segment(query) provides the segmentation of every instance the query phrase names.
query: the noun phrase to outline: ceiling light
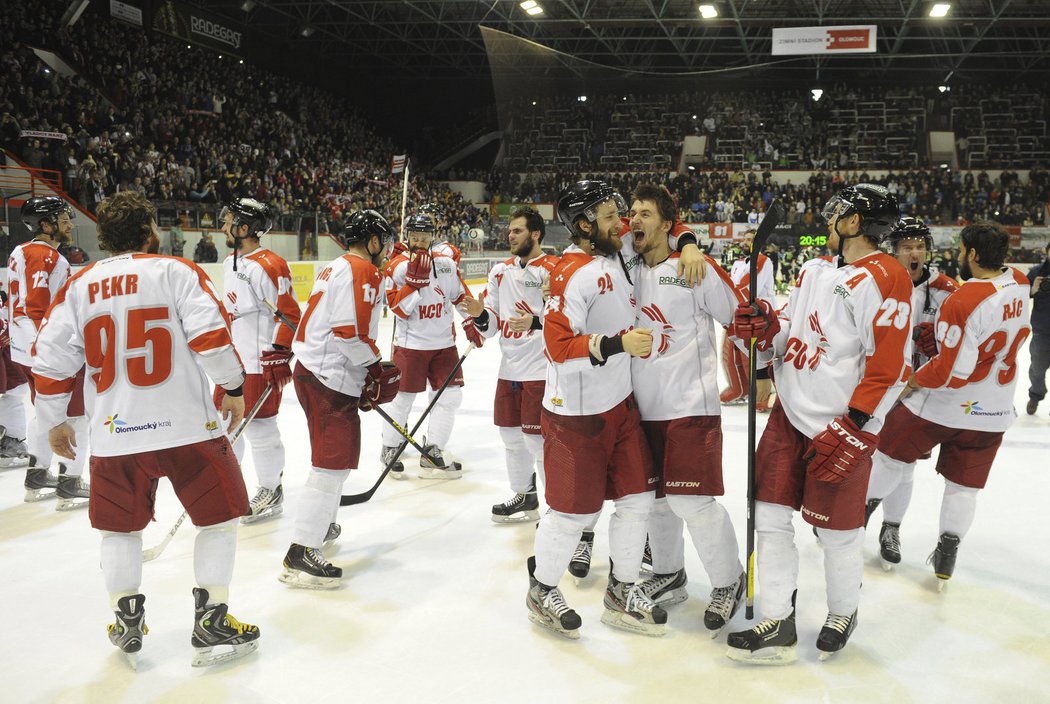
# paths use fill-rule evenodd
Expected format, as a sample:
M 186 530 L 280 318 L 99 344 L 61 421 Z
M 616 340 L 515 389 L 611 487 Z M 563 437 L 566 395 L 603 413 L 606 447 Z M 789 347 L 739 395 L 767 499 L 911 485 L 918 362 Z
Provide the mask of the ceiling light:
M 700 13 L 703 19 L 712 19 L 718 16 L 718 10 L 714 5 L 710 4 L 700 4 L 699 9 Z
M 946 85 L 940 85 L 939 87 L 938 85 L 938 90 L 942 93 L 948 92 L 950 91 L 950 87 Z
M 587 96 L 585 95 L 582 95 L 578 96 L 578 101 L 581 102 L 586 102 L 587 100 Z
M 521 9 L 525 11 L 528 15 L 533 16 L 544 13 L 543 8 L 534 0 L 526 0 L 520 3 Z
M 242 11 L 247 13 L 252 11 L 255 8 L 256 4 L 255 0 L 245 0 L 241 3 L 240 8 Z
M 315 28 L 308 26 L 304 26 L 299 33 L 302 37 L 307 38 L 311 36 L 315 32 Z
M 811 90 L 812 98 L 815 101 L 819 101 L 823 94 L 823 89 L 816 88 Z
M 536 106 L 537 104 L 537 102 L 536 101 L 532 101 L 532 106 Z
M 945 17 L 951 9 L 951 3 L 937 3 L 932 5 L 929 11 L 929 16 L 937 18 Z

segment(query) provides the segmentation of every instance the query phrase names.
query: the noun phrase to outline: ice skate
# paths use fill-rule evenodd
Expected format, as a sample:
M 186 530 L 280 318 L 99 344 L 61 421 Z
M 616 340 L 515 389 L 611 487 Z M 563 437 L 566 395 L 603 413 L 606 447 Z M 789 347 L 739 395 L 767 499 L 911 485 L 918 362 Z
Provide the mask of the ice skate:
M 529 610 L 529 620 L 538 625 L 562 636 L 572 639 L 578 639 L 582 621 L 578 614 L 568 606 L 560 589 L 540 584 L 534 577 L 535 567 L 535 557 L 529 557 L 527 563 L 529 575 L 529 589 L 526 602 Z
M 704 626 L 712 632 L 712 638 L 716 638 L 732 617 L 739 609 L 743 601 L 746 583 L 746 574 L 742 572 L 737 581 L 725 587 L 714 588 L 711 593 L 709 603 L 704 615 Z
M 24 483 L 25 493 L 25 502 L 36 502 L 54 497 L 57 492 L 58 478 L 46 468 L 36 466 L 37 459 L 30 454 L 30 465 L 27 470 Z
M 948 580 L 952 577 L 956 561 L 958 548 L 961 540 L 958 536 L 950 533 L 942 533 L 935 549 L 926 562 L 933 565 L 935 574 L 938 579 L 937 587 L 939 592 L 943 591 Z
M 334 566 L 326 560 L 320 551 L 292 543 L 283 561 L 284 568 L 278 580 L 293 587 L 318 590 L 339 588 L 342 576 L 342 569 Z
M 56 506 L 56 511 L 68 511 L 88 507 L 90 485 L 80 477 L 66 475 L 66 464 L 59 464 L 60 470 L 58 478 L 56 493 L 58 499 Z
M 255 496 L 251 499 L 248 512 L 241 519 L 241 524 L 250 524 L 279 516 L 283 511 L 283 491 L 282 484 L 273 489 L 259 487 Z
M 115 611 L 115 623 L 107 625 L 107 633 L 111 643 L 121 650 L 124 657 L 133 670 L 137 669 L 137 653 L 141 650 L 143 636 L 149 632 L 144 622 L 144 595 L 137 594 L 120 598 L 117 603 L 119 611 Z
M 570 573 L 575 579 L 577 584 L 583 579 L 587 577 L 589 573 L 594 541 L 594 531 L 583 531 L 580 541 L 575 549 L 569 564 L 568 569 Z
M 230 615 L 226 604 L 215 604 L 207 606 L 209 594 L 207 590 L 194 587 L 195 615 L 194 627 L 191 642 L 196 651 L 191 665 L 195 667 L 205 667 L 243 657 L 257 650 L 260 633 L 256 626 L 240 622 Z M 231 650 L 226 650 L 216 653 L 213 649 L 221 646 L 231 646 Z
M 659 637 L 666 635 L 667 612 L 661 607 L 656 605 L 644 592 L 638 582 L 633 584 L 618 581 L 613 575 L 611 564 L 609 578 L 604 600 L 605 610 L 601 618 L 602 623 L 618 629 L 649 636 Z
M 451 480 L 462 478 L 462 465 L 458 462 L 447 463 L 440 448 L 433 443 L 424 445 L 423 449 L 437 462 L 432 462 L 425 457 L 420 457 L 420 470 L 418 475 L 420 479 Z
M 529 487 L 526 492 L 517 494 L 503 503 L 492 506 L 492 521 L 498 524 L 506 524 L 539 521 L 538 500 L 535 481 L 535 474 L 533 474 Z
M 337 540 L 341 534 L 341 526 L 337 523 L 334 522 L 329 524 L 323 543 L 323 547 L 327 548 Z
M 901 558 L 899 533 L 899 523 L 883 522 L 881 527 L 879 536 L 881 565 L 885 571 L 891 571 L 894 565 L 900 564 Z
M 865 513 L 864 527 L 867 528 L 870 518 L 881 503 L 882 499 L 880 498 L 872 498 L 866 502 Z
M 775 665 L 793 663 L 797 658 L 796 650 L 797 636 L 795 618 L 795 600 L 797 593 L 792 594 L 792 611 L 786 619 L 765 619 L 760 621 L 751 629 L 730 633 L 727 639 L 727 656 L 734 661 L 750 663 Z
M 817 647 L 820 652 L 819 659 L 824 662 L 844 647 L 848 641 L 857 624 L 857 611 L 854 611 L 850 616 L 842 616 L 829 613 L 824 625 L 817 638 Z
M 639 583 L 640 589 L 656 604 L 665 608 L 683 602 L 689 598 L 686 588 L 687 576 L 684 568 L 672 573 L 662 574 L 653 574 Z
M 0 464 L 0 468 L 20 467 L 28 464 L 30 459 L 25 441 L 11 437 L 6 434 L 6 430 L 0 425 Z
M 397 446 L 384 446 L 382 450 L 380 460 L 384 470 L 397 453 Z M 407 475 L 405 474 L 403 462 L 398 459 L 391 468 L 389 473 L 390 477 L 396 480 L 402 480 L 407 479 Z

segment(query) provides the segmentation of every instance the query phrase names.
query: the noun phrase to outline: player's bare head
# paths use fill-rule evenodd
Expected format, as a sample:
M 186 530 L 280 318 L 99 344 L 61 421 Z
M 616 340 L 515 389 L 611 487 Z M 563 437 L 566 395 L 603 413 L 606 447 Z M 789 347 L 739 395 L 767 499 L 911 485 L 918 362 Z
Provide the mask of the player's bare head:
M 974 263 L 985 270 L 996 270 L 1003 266 L 1009 247 L 1009 235 L 1005 228 L 999 224 L 991 221 L 979 221 L 963 228 L 960 234 L 960 267 L 967 271 Z
M 512 252 L 515 256 L 524 257 L 534 253 L 545 236 L 545 223 L 543 218 L 535 209 L 528 206 L 519 206 L 512 211 L 508 228 L 508 238 Z
M 742 246 L 744 251 L 750 253 L 753 248 L 753 244 L 757 231 L 749 228 L 743 235 Z
M 125 190 L 108 197 L 99 204 L 96 214 L 99 246 L 104 251 L 115 253 L 134 251 L 141 251 L 155 236 L 156 209 L 144 196 L 133 190 Z
M 629 223 L 636 251 L 641 254 L 669 248 L 667 236 L 676 221 L 677 211 L 673 198 L 666 188 L 646 184 L 640 186 L 633 192 Z

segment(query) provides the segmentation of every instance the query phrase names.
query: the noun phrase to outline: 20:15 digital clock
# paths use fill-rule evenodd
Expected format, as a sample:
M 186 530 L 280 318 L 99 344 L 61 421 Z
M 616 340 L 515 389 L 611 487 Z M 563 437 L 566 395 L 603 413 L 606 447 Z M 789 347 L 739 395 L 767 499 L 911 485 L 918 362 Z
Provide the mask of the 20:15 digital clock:
M 801 235 L 798 242 L 799 246 L 825 246 L 827 242 L 827 235 L 812 236 L 806 235 Z

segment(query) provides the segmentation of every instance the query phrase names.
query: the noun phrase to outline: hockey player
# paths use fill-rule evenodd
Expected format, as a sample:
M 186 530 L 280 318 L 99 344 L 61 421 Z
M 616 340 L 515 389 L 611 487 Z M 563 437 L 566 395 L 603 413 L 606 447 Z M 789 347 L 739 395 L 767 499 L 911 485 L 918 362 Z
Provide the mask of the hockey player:
M 292 284 L 290 271 L 286 260 L 260 244 L 260 237 L 272 227 L 272 216 L 267 205 L 250 198 L 239 198 L 222 210 L 222 228 L 228 247 L 235 251 L 224 260 L 224 303 L 232 319 L 231 327 L 235 346 L 247 372 L 244 388 L 244 401 L 247 408 L 253 408 L 266 387 L 262 368 L 268 365 L 289 366 L 293 330 L 277 321 L 267 303 L 274 304 L 287 320 L 297 326 L 301 313 Z M 285 461 L 285 451 L 277 421 L 277 416 L 282 398 L 282 384 L 273 387 L 266 401 L 244 433 L 250 443 L 259 487 L 242 522 L 249 523 L 280 515 L 283 509 L 283 490 L 281 479 Z M 240 440 L 234 448 L 240 462 L 246 445 Z M 216 386 L 214 398 L 220 405 L 224 390 Z
M 729 385 L 720 395 L 720 402 L 730 404 L 746 401 L 749 391 L 748 359 L 746 353 L 735 344 L 732 337 L 728 334 L 724 337 L 722 349 L 722 363 Z M 743 235 L 742 250 L 744 255 L 733 263 L 730 274 L 733 283 L 744 299 L 748 298 L 750 287 L 750 262 L 756 230 L 748 230 Z M 758 253 L 758 278 L 756 292 L 756 297 L 767 302 L 772 309 L 776 307 L 774 272 L 772 264 L 768 257 Z M 769 412 L 769 399 L 772 387 L 767 368 L 763 367 L 756 372 L 757 394 L 757 409 L 761 412 Z
M 934 339 L 934 322 L 944 300 L 959 287 L 954 280 L 929 266 L 929 254 L 933 248 L 932 236 L 924 223 L 916 217 L 904 216 L 887 238 L 891 252 L 908 271 L 913 282 L 912 301 L 912 328 L 913 350 L 911 364 L 913 369 L 918 369 L 937 353 Z M 865 528 L 872 514 L 881 503 L 883 511 L 883 522 L 879 532 L 880 554 L 883 566 L 887 569 L 900 562 L 899 526 L 910 502 L 913 486 L 914 464 L 895 470 L 886 470 L 880 459 L 884 456 L 877 452 L 874 456 L 867 496 Z M 928 454 L 919 459 L 929 458 Z
M 435 226 L 435 234 L 430 249 L 432 254 L 442 254 L 453 259 L 458 269 L 462 254 L 460 249 L 448 240 L 447 229 L 448 225 L 443 210 L 439 205 L 430 203 L 422 206 L 418 209 L 418 214 L 430 217 Z
M 206 275 L 197 265 L 180 258 L 143 254 L 159 247 L 154 207 L 135 191 L 123 191 L 100 202 L 97 213 L 100 247 L 113 255 L 82 270 L 58 293 L 36 340 L 33 371 L 37 386 L 37 411 L 48 432 L 52 449 L 61 457 L 73 458 L 79 451 L 67 411 L 77 371 L 88 364 L 93 480 L 88 513 L 92 526 L 102 532 L 101 565 L 116 620 L 109 627 L 109 639 L 133 662 L 145 636 L 144 597 L 141 591 L 142 531 L 152 518 L 158 479 L 167 476 L 198 531 L 194 550 L 195 614 L 191 643 L 196 649 L 193 666 L 209 665 L 247 654 L 256 649 L 259 629 L 229 616 L 227 605 L 236 549 L 237 523 L 249 505 L 243 479 L 225 434 L 243 418 L 243 368 L 233 346 L 225 313 Z M 228 391 L 222 402 L 223 420 L 210 402 L 205 374 Z M 214 652 L 216 646 L 233 646 L 225 652 Z
M 12 361 L 19 365 L 28 384 L 31 399 L 35 405 L 36 391 L 31 370 L 33 361 L 30 349 L 54 296 L 70 277 L 70 265 L 58 251 L 59 245 L 70 242 L 74 225 L 71 206 L 58 196 L 47 196 L 28 199 L 21 208 L 22 221 L 33 235 L 33 239 L 17 246 L 12 250 L 8 265 L 8 310 Z M 25 481 L 25 501 L 36 501 L 57 496 L 59 500 L 55 509 L 64 510 L 87 506 L 89 489 L 82 476 L 88 452 L 85 443 L 74 462 L 59 462 L 59 476 L 55 477 L 49 471 L 52 455 L 47 439 L 47 428 L 34 420 L 29 439 L 29 464 Z M 84 376 L 80 373 L 70 399 L 69 416 L 80 437 L 87 438 L 83 390 Z M 5 405 L 17 402 L 22 393 L 17 388 Z M 16 432 L 22 428 L 15 423 L 9 430 Z M 10 416 L 17 416 L 19 410 L 9 409 Z
M 469 296 L 453 260 L 447 256 L 430 252 L 435 226 L 430 215 L 415 215 L 406 220 L 409 250 L 394 257 L 386 267 L 384 283 L 388 305 L 396 316 L 394 362 L 402 372 L 400 390 L 387 412 L 404 427 L 416 395 L 426 389 L 428 381 L 433 393 L 440 388 L 458 361 L 452 310 Z M 419 477 L 423 479 L 458 479 L 463 475 L 459 463 L 446 461 L 443 453 L 451 435 L 456 410 L 462 403 L 463 374 L 460 368 L 435 405 L 429 420 L 426 450 L 439 464 L 421 457 Z M 402 437 L 392 426 L 383 427 L 383 447 L 380 462 L 385 466 L 393 456 Z M 469 341 L 479 348 L 484 342 L 470 317 L 464 317 L 462 327 Z M 390 472 L 396 478 L 404 478 L 403 464 L 399 461 Z
M 1008 251 L 1009 236 L 1004 228 L 987 220 L 962 228 L 958 260 L 964 284 L 944 301 L 936 318 L 934 356 L 907 380 L 911 393 L 888 415 L 875 458 L 870 494 L 874 499 L 892 496 L 903 475 L 912 473 L 916 459 L 939 445 L 937 470 L 946 480 L 941 507 L 939 542 L 929 558 L 941 587 L 953 574 L 958 546 L 974 521 L 977 492 L 984 487 L 1004 433 L 1016 419 L 1013 401 L 1017 380 L 1017 354 L 1029 335 L 1029 283 L 1025 275 L 1003 264 Z
M 530 621 L 575 639 L 582 620 L 566 603 L 558 584 L 584 531 L 592 528 L 606 498 L 614 501 L 616 509 L 610 520 L 610 552 L 612 564 L 601 622 L 614 627 L 650 635 L 663 635 L 667 618 L 665 611 L 651 602 L 638 583 L 647 519 L 654 497 L 653 488 L 656 478 L 631 389 L 629 357 L 649 355 L 652 348 L 652 330 L 634 327 L 632 286 L 622 250 L 620 214 L 627 211 L 622 197 L 602 181 L 580 181 L 563 192 L 558 203 L 559 218 L 570 231 L 572 242 L 551 274 L 551 289 L 543 324 L 545 349 L 548 361 L 542 416 L 548 511 L 540 521 L 535 540 L 536 555 L 528 560 L 530 586 L 527 597 Z
M 384 372 L 376 340 L 383 299 L 379 266 L 394 232 L 385 219 L 372 209 L 352 214 L 339 236 L 348 252 L 326 266 L 316 278 L 306 311 L 294 337 L 293 350 L 298 359 L 293 376 L 295 389 L 307 419 L 311 446 L 311 466 L 280 580 L 292 586 L 313 589 L 338 588 L 343 570 L 329 563 L 320 550 L 330 536 L 344 481 L 359 462 L 361 436 L 358 409 L 366 411 L 395 397 L 398 376 L 396 366 Z M 288 373 L 276 365 L 264 369 L 271 383 L 282 383 Z
M 734 321 L 734 334 L 741 339 L 757 338 L 759 350 L 772 350 L 779 396 L 756 450 L 756 521 L 760 606 L 765 618 L 750 629 L 728 635 L 728 656 L 736 660 L 760 662 L 794 661 L 796 638 L 794 599 L 799 564 L 792 523 L 793 510 L 801 510 L 804 520 L 815 526 L 823 549 L 829 613 L 816 642 L 824 657 L 843 648 L 856 625 L 861 583 L 865 495 L 871 460 L 885 416 L 896 399 L 906 374 L 910 339 L 912 282 L 898 260 L 876 249 L 899 219 L 898 201 L 882 186 L 860 184 L 842 189 L 822 210 L 828 225 L 830 247 L 839 251 L 837 256 L 812 259 L 803 265 L 788 303 L 777 317 L 765 302 L 740 307 Z
M 513 257 L 490 269 L 484 301 L 466 298 L 465 308 L 483 337 L 490 338 L 498 334 L 502 356 L 494 404 L 494 420 L 504 444 L 507 469 L 513 498 L 492 507 L 492 520 L 498 524 L 539 520 L 536 469 L 542 474 L 543 439 L 540 434 L 540 412 L 546 373 L 546 360 L 543 353 L 542 314 L 544 305 L 543 290 L 557 261 L 556 257 L 544 255 L 540 248 L 545 232 L 545 221 L 535 209 L 526 206 L 517 208 L 511 213 L 508 236 Z
M 22 368 L 11 360 L 9 327 L 6 313 L 0 316 L 0 468 L 5 468 L 25 465 L 29 460 L 28 450 L 25 443 L 26 431 L 26 412 L 23 397 L 28 384 Z M 7 304 L 6 292 L 0 291 L 5 311 Z
M 668 606 L 687 599 L 683 533 L 684 522 L 714 587 L 704 618 L 705 627 L 717 633 L 738 609 L 745 584 L 735 533 L 728 513 L 713 497 L 723 495 L 720 403 L 717 394 L 717 346 L 713 323 L 730 324 L 741 297 L 729 277 L 713 260 L 708 260 L 708 275 L 696 287 L 687 287 L 676 271 L 678 253 L 672 253 L 667 238 L 678 214 L 673 199 L 664 187 L 640 186 L 632 196 L 630 225 L 633 243 L 643 260 L 634 272 L 635 326 L 653 328 L 653 349 L 650 355 L 631 359 L 632 384 L 659 481 L 656 500 L 647 525 L 655 573 L 641 585 L 657 605 Z

